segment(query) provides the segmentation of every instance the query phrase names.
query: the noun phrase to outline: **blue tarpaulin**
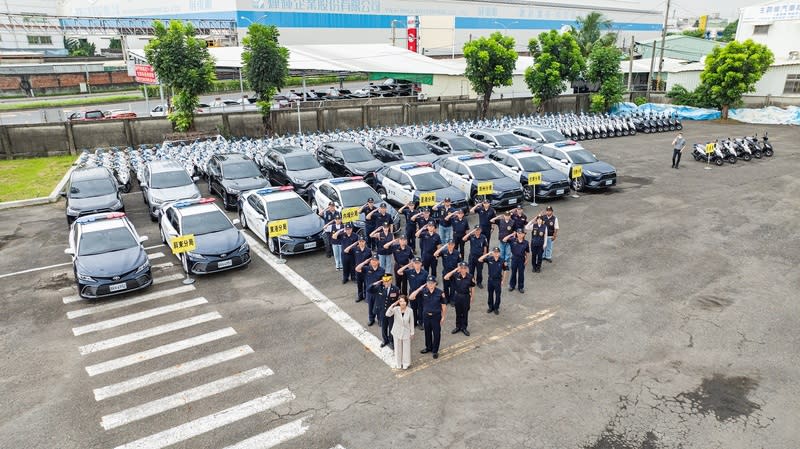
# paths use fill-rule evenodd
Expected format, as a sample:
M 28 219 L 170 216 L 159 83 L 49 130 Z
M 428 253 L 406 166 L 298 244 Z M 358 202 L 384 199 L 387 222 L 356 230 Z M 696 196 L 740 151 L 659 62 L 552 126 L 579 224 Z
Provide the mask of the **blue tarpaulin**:
M 637 107 L 634 103 L 626 102 L 618 104 L 612 108 L 612 114 L 649 113 L 676 113 L 680 119 L 689 120 L 712 120 L 721 118 L 721 112 L 714 109 L 706 109 L 680 105 L 647 103 Z M 800 107 L 792 106 L 786 108 L 770 107 L 755 109 L 746 108 L 730 109 L 729 118 L 745 123 L 762 124 L 777 124 L 800 125 Z
M 646 103 L 638 107 L 633 103 L 627 102 L 625 103 L 620 103 L 613 107 L 611 112 L 614 114 L 625 114 L 637 112 L 642 113 L 659 113 L 664 112 L 669 114 L 674 112 L 681 120 L 708 120 L 719 119 L 721 116 L 721 112 L 714 109 L 705 109 L 679 105 Z

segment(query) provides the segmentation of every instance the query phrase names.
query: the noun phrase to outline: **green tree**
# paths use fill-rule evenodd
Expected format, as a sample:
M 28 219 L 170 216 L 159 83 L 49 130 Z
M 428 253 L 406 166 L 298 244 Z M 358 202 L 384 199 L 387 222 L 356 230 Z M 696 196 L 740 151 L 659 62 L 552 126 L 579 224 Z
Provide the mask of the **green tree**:
M 722 32 L 718 35 L 717 40 L 723 42 L 729 42 L 735 39 L 736 31 L 738 27 L 738 19 L 737 19 L 726 26 Z
M 196 37 L 196 31 L 192 24 L 175 20 L 171 20 L 168 27 L 159 20 L 153 22 L 154 37 L 145 47 L 145 54 L 162 84 L 175 92 L 173 104 L 175 110 L 168 115 L 177 131 L 183 132 L 193 128 L 194 113 L 199 104 L 199 94 L 210 90 L 215 79 L 215 64 L 206 47 L 206 42 Z
M 609 46 L 594 46 L 589 57 L 589 64 L 587 74 L 587 79 L 591 82 L 600 83 L 600 88 L 598 93 L 603 99 L 603 109 L 607 111 L 612 106 L 622 100 L 622 95 L 625 89 L 623 82 L 623 76 L 620 67 L 620 62 L 622 58 L 622 52 L 615 47 Z
M 577 27 L 573 27 L 572 30 L 582 54 L 584 58 L 588 58 L 594 46 L 612 46 L 617 42 L 617 37 L 616 33 L 608 32 L 603 34 L 604 31 L 610 31 L 613 26 L 613 22 L 605 17 L 602 13 L 596 12 L 592 12 L 584 17 L 576 17 L 576 23 Z
M 586 64 L 574 36 L 570 33 L 559 33 L 554 30 L 540 34 L 538 38 L 533 38 L 529 41 L 528 48 L 535 61 L 533 66 L 527 68 L 525 74 L 525 80 L 528 87 L 534 95 L 535 101 L 541 106 L 547 101 L 558 96 L 566 89 L 566 81 L 574 81 L 586 70 Z
M 244 50 L 242 56 L 244 63 L 243 69 L 250 86 L 255 91 L 266 132 L 269 131 L 269 117 L 273 95 L 282 88 L 289 73 L 288 61 L 289 55 L 289 50 L 278 43 L 279 32 L 276 26 L 253 23 L 248 28 L 248 32 L 243 41 Z
M 90 43 L 85 39 L 64 38 L 64 46 L 68 51 L 69 56 L 78 57 L 86 57 L 95 56 L 96 48 L 94 44 Z
M 740 104 L 743 94 L 755 91 L 755 85 L 774 61 L 774 54 L 765 46 L 749 39 L 744 42 L 733 41 L 724 46 L 716 46 L 706 58 L 704 71 L 700 73 L 702 91 L 708 95 L 708 99 L 713 105 L 722 110 L 722 119 L 727 119 L 730 106 Z
M 488 111 L 489 102 L 494 87 L 511 85 L 513 74 L 518 55 L 514 48 L 515 42 L 513 37 L 507 36 L 495 31 L 490 36 L 477 39 L 466 43 L 462 49 L 467 63 L 465 72 L 465 76 L 470 82 L 474 91 L 483 96 L 480 111 L 480 119 L 485 118 Z

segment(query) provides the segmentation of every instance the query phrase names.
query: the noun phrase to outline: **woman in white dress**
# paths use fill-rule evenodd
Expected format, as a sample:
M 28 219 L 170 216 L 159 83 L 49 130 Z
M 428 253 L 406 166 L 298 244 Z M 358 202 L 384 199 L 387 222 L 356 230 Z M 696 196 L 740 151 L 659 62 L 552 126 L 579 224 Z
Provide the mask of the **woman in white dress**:
M 408 305 L 407 299 L 405 295 L 401 295 L 398 300 L 389 307 L 386 312 L 387 317 L 394 317 L 394 323 L 391 332 L 394 342 L 394 351 L 396 358 L 396 364 L 398 368 L 407 369 L 410 364 L 411 358 L 411 339 L 413 338 L 415 330 L 414 322 L 414 312 Z

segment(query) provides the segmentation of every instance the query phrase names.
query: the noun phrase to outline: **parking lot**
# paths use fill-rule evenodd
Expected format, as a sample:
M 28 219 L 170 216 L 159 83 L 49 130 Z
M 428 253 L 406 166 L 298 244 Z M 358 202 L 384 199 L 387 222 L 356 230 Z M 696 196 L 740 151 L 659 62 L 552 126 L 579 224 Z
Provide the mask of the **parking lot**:
M 266 447 L 299 448 L 703 448 L 796 448 L 800 402 L 797 316 L 800 204 L 800 130 L 789 127 L 688 122 L 684 131 L 689 143 L 769 131 L 776 157 L 706 169 L 685 151 L 679 171 L 669 168 L 674 132 L 581 142 L 618 170 L 618 187 L 526 207 L 527 216 L 552 204 L 561 226 L 552 264 L 544 264 L 541 274 L 526 273 L 526 294 L 503 292 L 501 314 L 485 314 L 486 290 L 477 290 L 470 316 L 471 337 L 450 334 L 456 313 L 449 307 L 438 360 L 418 353 L 424 346 L 423 332 L 416 332 L 409 371 L 392 370 L 391 353 L 378 347 L 379 326 L 366 327 L 367 306 L 354 301 L 354 284 L 341 285 L 341 276 L 322 252 L 293 257 L 283 266 L 252 238 L 253 261 L 248 268 L 197 279 L 194 285 L 184 286 L 181 265 L 160 242 L 158 227 L 149 220 L 139 192 L 125 194 L 125 207 L 140 235 L 146 235 L 155 281 L 151 289 L 95 303 L 77 299 L 70 260 L 63 254 L 68 234 L 62 203 L 0 212 L 0 342 L 3 356 L 0 365 L 0 448 L 245 448 Z

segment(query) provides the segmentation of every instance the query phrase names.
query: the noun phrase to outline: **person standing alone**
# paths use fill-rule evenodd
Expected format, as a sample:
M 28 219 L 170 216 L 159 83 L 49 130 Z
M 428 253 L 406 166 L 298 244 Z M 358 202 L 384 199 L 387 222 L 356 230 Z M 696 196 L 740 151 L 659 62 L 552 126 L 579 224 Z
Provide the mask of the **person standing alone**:
M 686 142 L 681 133 L 678 134 L 672 143 L 673 147 L 672 168 L 678 169 L 681 157 L 681 154 L 686 144 Z

